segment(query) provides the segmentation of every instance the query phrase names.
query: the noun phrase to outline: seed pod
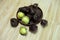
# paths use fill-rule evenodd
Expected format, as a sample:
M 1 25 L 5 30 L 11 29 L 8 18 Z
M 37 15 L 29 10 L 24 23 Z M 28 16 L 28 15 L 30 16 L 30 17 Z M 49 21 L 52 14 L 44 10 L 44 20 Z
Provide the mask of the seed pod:
M 24 25 L 29 25 L 29 26 L 33 24 L 37 24 L 41 22 L 43 16 L 43 13 L 42 10 L 38 7 L 38 4 L 36 3 L 32 5 L 27 6 L 19 8 L 19 11 L 23 12 L 27 16 L 29 17 L 29 22 L 26 22 L 25 20 L 23 20 L 23 23 L 21 19 L 20 22 L 21 24 L 24 24 Z M 31 22 L 31 21 L 33 21 Z M 25 19 L 25 18 L 24 18 Z M 27 19 L 26 20 L 27 20 Z

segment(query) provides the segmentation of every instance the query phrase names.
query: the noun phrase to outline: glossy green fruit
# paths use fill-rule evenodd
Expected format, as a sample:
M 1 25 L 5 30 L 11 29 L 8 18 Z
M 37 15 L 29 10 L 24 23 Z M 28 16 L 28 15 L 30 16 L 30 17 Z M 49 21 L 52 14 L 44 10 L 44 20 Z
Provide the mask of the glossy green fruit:
M 20 27 L 19 33 L 23 35 L 26 35 L 27 33 L 27 29 L 24 27 Z
M 19 20 L 20 19 L 23 17 L 24 17 L 24 13 L 22 12 L 18 12 L 17 16 Z
M 23 24 L 28 24 L 30 20 L 28 16 L 24 16 L 22 19 Z

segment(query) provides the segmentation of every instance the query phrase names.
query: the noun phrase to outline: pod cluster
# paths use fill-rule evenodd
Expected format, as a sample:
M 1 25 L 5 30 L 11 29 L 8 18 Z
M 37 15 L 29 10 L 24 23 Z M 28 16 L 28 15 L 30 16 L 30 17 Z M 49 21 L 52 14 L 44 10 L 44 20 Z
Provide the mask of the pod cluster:
M 25 26 L 29 26 L 29 31 L 34 32 L 34 34 L 37 30 L 38 29 L 37 24 L 39 23 L 44 27 L 48 24 L 47 20 L 43 19 L 41 18 L 43 18 L 43 14 L 42 10 L 37 6 L 39 5 L 35 3 L 35 4 L 27 6 L 21 7 L 19 8 L 16 14 L 16 18 L 11 18 L 10 22 L 11 22 L 12 27 L 17 27 L 19 23 Z M 19 30 L 20 33 L 24 34 L 25 30 L 24 32 L 22 31 L 20 32 Z M 25 29 L 22 27 L 24 31 L 26 28 Z M 26 34 L 26 33 L 25 32 L 25 34 Z

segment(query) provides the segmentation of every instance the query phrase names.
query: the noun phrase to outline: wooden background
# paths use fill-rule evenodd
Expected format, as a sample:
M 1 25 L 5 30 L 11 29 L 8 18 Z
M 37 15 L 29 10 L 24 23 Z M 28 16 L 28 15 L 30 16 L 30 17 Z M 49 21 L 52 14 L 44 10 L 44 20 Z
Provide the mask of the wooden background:
M 60 40 L 60 0 L 0 0 L 0 40 Z M 38 26 L 38 32 L 35 34 L 34 34 L 30 32 L 29 33 L 29 28 L 27 27 L 28 34 L 26 35 L 28 36 L 23 36 L 19 34 L 19 28 L 24 25 L 19 24 L 18 27 L 15 28 L 11 27 L 10 22 L 11 17 L 12 18 L 16 18 L 16 13 L 19 7 L 27 6 L 31 4 L 35 4 L 33 3 L 38 3 L 39 6 L 43 11 L 44 16 L 42 17 L 47 20 L 48 20 L 48 27 L 47 25 L 44 29 L 40 24 L 36 25 Z

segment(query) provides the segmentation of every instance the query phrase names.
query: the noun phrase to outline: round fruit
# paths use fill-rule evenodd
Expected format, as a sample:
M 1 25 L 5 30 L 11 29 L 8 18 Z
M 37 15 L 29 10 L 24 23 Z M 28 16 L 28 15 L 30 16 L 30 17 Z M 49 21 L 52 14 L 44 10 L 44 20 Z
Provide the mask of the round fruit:
M 45 27 L 48 23 L 48 21 L 44 19 L 41 20 L 41 25 Z
M 20 19 L 23 17 L 24 17 L 24 13 L 22 12 L 18 12 L 17 16 L 19 20 Z
M 17 27 L 18 25 L 18 20 L 15 18 L 11 18 L 10 23 L 11 21 L 11 26 L 13 27 Z
M 28 16 L 24 16 L 22 19 L 22 23 L 24 24 L 28 24 L 30 20 Z
M 20 34 L 25 35 L 27 34 L 27 29 L 24 27 L 20 27 L 20 31 L 19 29 Z
M 29 28 L 29 31 L 33 32 L 37 32 L 37 28 L 39 28 L 35 25 L 31 25 Z

